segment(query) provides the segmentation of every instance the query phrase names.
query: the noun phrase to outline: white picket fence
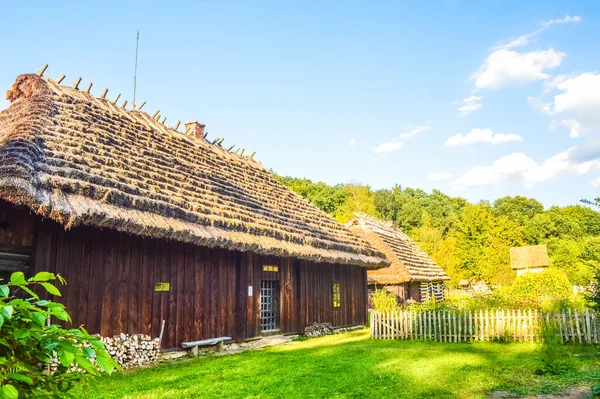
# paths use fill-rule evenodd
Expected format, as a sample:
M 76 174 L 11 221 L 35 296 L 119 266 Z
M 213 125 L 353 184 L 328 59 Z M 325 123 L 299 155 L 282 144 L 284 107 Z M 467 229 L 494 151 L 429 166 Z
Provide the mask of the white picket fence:
M 540 341 L 540 330 L 543 322 L 551 324 L 560 336 L 563 343 L 600 343 L 600 326 L 595 314 L 587 309 L 583 311 L 577 311 L 569 309 L 559 313 L 550 313 L 528 310 L 489 310 L 473 312 L 469 311 L 458 312 L 454 311 L 404 311 L 384 312 L 370 311 L 370 324 L 371 338 L 382 339 L 426 340 L 446 342 L 498 341 L 509 342 L 531 342 Z

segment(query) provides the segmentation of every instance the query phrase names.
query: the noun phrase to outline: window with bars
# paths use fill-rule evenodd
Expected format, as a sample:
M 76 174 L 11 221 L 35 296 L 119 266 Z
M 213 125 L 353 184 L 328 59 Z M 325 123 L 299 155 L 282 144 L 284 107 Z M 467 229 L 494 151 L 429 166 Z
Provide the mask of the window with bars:
M 334 282 L 333 285 L 333 308 L 337 308 L 341 307 L 341 287 L 339 282 Z
M 277 329 L 277 319 L 276 298 L 278 293 L 277 290 L 277 281 L 270 281 L 264 280 L 261 282 L 260 303 L 261 331 L 263 332 L 272 331 Z

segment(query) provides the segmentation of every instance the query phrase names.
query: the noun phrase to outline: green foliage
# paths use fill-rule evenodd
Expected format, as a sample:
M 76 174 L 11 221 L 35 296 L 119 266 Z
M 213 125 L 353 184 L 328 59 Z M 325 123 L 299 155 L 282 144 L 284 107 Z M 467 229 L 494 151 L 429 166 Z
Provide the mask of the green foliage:
M 560 375 L 569 372 L 575 368 L 575 364 L 569 352 L 569 348 L 563 344 L 560 334 L 557 328 L 549 323 L 542 323 L 541 332 L 542 343 L 539 350 L 540 360 L 540 366 L 537 372 L 543 375 L 547 374 L 554 375 Z
M 537 273 L 529 272 L 518 276 L 510 286 L 503 287 L 502 292 L 515 307 L 524 308 L 535 308 L 546 309 L 554 304 L 574 300 L 575 297 L 572 286 L 565 272 L 556 268 L 548 268 Z
M 488 342 L 468 343 L 445 343 L 410 340 L 375 340 L 369 338 L 368 329 L 333 335 L 227 356 L 208 356 L 185 361 L 165 362 L 155 366 L 118 374 L 98 381 L 100 394 L 80 395 L 84 398 L 112 399 L 237 398 L 394 398 L 403 399 L 426 398 L 494 398 L 493 391 L 510 391 L 509 397 L 535 397 L 538 392 L 562 391 L 565 386 L 583 386 L 600 377 L 600 363 L 597 358 L 598 347 L 584 345 L 565 345 L 565 350 L 572 354 L 575 368 L 571 372 L 561 375 L 537 375 L 536 371 L 540 365 L 538 345 L 526 343 L 502 344 Z
M 92 376 L 111 373 L 118 366 L 106 351 L 104 345 L 98 338 L 90 336 L 83 328 L 67 330 L 56 324 L 49 323 L 52 318 L 65 322 L 70 322 L 70 317 L 63 305 L 57 302 L 43 299 L 34 291 L 40 291 L 60 297 L 60 291 L 52 282 L 56 280 L 65 283 L 61 276 L 46 272 L 40 272 L 27 280 L 22 272 L 16 272 L 11 275 L 9 282 L 0 281 L 0 398 L 57 397 L 67 397 L 75 384 L 88 385 Z M 51 372 L 49 363 L 58 362 L 56 370 Z M 79 372 L 73 369 L 84 370 Z
M 437 190 L 427 193 L 422 190 L 397 185 L 391 188 L 372 191 L 369 187 L 354 184 L 330 186 L 323 183 L 314 183 L 309 180 L 284 177 L 281 181 L 341 222 L 345 222 L 353 217 L 355 211 L 393 222 L 413 239 L 445 270 L 452 279 L 447 285 L 456 287 L 461 279 L 482 280 L 491 286 L 508 285 L 517 276 L 510 266 L 510 248 L 514 246 L 547 244 L 551 265 L 565 271 L 573 284 L 587 287 L 600 264 L 600 212 L 587 206 L 578 205 L 545 209 L 539 201 L 521 196 L 499 198 L 491 204 L 487 202 L 472 204 L 461 198 L 450 197 Z M 600 207 L 600 200 L 586 202 Z
M 397 300 L 396 295 L 384 289 L 376 289 L 372 296 L 372 300 L 373 304 L 375 310 L 381 312 L 389 312 L 400 309 Z

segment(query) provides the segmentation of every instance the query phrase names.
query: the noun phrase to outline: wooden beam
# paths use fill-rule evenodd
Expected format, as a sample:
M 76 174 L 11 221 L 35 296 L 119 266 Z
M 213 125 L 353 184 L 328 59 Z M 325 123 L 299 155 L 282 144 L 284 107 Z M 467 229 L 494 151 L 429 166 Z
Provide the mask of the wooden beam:
M 158 116 L 156 115 L 159 115 L 160 110 L 158 110 L 153 114 L 152 118 L 154 119 Z
M 60 78 L 57 80 L 57 84 L 59 84 L 64 80 L 66 76 L 63 74 L 62 74 Z
M 43 68 L 38 72 L 38 76 L 43 76 L 44 73 L 48 67 L 48 64 L 45 64 Z
M 243 147 L 240 154 L 240 156 L 244 156 L 243 155 L 245 151 L 245 150 Z
M 174 130 L 178 131 L 177 130 L 180 125 L 181 121 L 179 121 L 181 120 L 177 121 L 176 126 L 175 124 Z
M 90 82 L 85 92 L 88 93 L 90 93 L 91 87 L 92 89 L 93 84 L 94 83 Z
M 229 148 L 227 151 L 231 151 L 235 146 L 235 144 L 230 147 Z
M 249 157 L 251 160 L 253 158 L 256 153 L 256 151 L 252 152 L 252 153 Z
M 78 90 L 78 87 L 82 79 L 82 77 L 79 77 L 75 83 L 74 82 L 73 88 L 76 90 Z
M 163 119 L 161 123 L 162 124 L 164 125 L 167 118 L 166 116 L 164 117 L 163 118 Z
M 129 101 L 125 100 L 122 105 L 122 108 L 125 108 L 128 102 Z
M 117 101 L 120 99 L 121 95 L 121 94 L 120 92 L 114 101 L 113 100 L 113 105 L 116 105 Z
M 137 110 L 141 110 L 144 106 L 146 103 L 146 101 L 143 101 L 141 105 L 137 108 Z
M 106 87 L 101 97 L 102 98 L 104 99 L 105 98 L 107 94 L 109 89 L 107 88 Z

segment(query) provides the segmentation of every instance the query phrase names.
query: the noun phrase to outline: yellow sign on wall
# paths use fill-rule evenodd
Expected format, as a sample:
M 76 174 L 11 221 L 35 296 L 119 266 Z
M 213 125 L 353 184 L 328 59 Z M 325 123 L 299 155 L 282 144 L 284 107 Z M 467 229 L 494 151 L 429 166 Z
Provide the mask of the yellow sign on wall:
M 263 265 L 263 271 L 272 272 L 278 272 L 278 266 L 274 265 Z
M 157 282 L 156 284 L 155 282 L 155 287 L 154 289 L 157 293 L 158 292 L 170 291 L 170 283 L 168 282 Z

